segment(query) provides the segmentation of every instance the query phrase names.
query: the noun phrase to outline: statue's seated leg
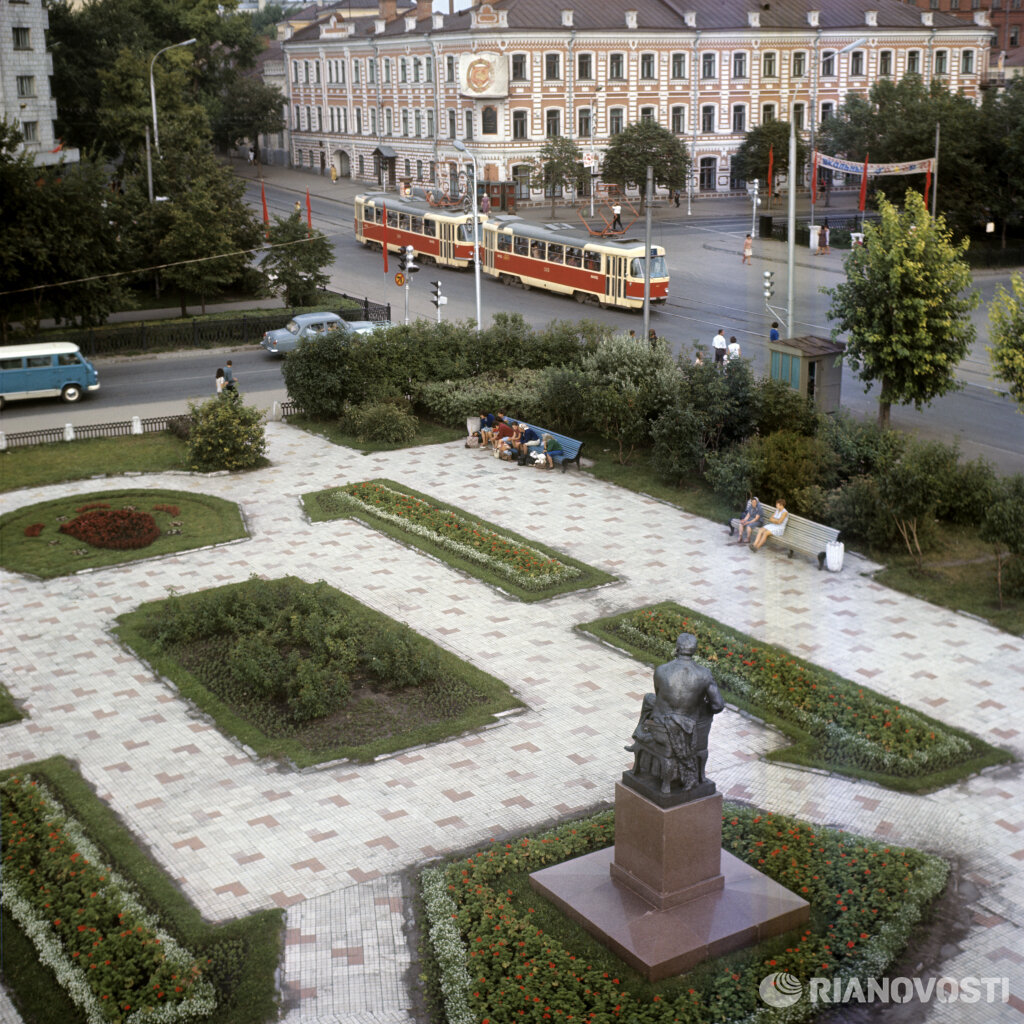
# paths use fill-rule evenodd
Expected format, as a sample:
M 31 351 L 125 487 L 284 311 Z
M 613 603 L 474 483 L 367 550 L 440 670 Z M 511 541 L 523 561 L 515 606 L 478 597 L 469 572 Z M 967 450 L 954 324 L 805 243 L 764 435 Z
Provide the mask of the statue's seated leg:
M 670 793 L 673 777 L 672 762 L 670 758 L 662 758 L 660 762 L 661 792 L 664 794 Z

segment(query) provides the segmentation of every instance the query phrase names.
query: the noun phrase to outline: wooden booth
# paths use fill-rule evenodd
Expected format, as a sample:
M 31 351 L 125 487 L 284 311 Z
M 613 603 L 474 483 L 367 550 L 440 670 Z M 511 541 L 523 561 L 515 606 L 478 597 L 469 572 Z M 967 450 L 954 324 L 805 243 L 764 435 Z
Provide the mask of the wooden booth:
M 819 410 L 826 413 L 836 412 L 840 408 L 842 368 L 841 357 L 845 349 L 843 344 L 818 336 L 803 336 L 768 343 L 769 376 L 774 379 L 782 380 L 813 401 Z

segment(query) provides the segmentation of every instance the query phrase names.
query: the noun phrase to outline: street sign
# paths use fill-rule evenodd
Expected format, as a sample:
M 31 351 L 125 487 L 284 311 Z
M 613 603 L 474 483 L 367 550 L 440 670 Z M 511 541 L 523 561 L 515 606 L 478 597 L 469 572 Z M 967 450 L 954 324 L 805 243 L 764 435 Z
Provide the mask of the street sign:
M 400 287 L 404 286 L 406 284 L 406 280 L 405 275 L 401 272 L 397 272 L 394 279 L 396 285 Z

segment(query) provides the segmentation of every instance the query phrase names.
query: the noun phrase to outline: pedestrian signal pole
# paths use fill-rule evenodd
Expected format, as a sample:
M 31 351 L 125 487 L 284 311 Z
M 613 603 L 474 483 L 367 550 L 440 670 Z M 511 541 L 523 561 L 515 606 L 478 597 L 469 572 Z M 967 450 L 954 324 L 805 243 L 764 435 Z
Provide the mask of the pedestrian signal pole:
M 448 302 L 448 298 L 442 294 L 442 282 L 439 280 L 432 282 L 432 301 L 437 310 L 437 322 L 441 324 L 441 307 Z
M 409 325 L 410 319 L 410 294 L 409 289 L 411 281 L 411 275 L 419 271 L 419 266 L 414 263 L 415 251 L 413 245 L 407 245 L 404 250 L 403 257 L 403 271 L 405 278 L 404 290 L 405 294 L 405 310 L 404 323 Z

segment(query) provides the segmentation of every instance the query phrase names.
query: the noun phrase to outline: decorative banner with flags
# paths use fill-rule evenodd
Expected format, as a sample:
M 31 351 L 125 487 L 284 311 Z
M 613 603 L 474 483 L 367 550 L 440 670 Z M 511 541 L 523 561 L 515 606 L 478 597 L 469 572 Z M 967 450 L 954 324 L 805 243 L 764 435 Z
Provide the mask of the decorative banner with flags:
M 263 220 L 265 227 L 265 238 L 269 239 L 269 217 L 264 184 L 261 180 L 261 195 L 263 216 Z
M 382 242 L 384 271 L 386 275 L 388 272 L 388 240 L 387 236 L 388 218 L 386 204 L 382 204 Z
M 814 151 L 814 167 L 820 167 L 852 175 L 867 174 L 872 176 L 887 175 L 926 174 L 933 172 L 937 161 L 934 157 L 909 162 L 872 164 L 867 162 L 861 163 L 827 155 Z

